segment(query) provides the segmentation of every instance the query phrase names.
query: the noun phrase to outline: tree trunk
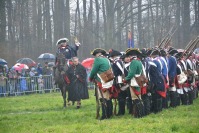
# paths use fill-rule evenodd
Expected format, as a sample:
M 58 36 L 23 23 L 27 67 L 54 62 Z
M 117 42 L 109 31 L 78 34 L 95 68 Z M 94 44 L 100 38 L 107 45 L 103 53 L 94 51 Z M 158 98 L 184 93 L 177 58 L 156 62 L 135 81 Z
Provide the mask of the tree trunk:
M 138 47 L 141 48 L 143 47 L 142 36 L 142 10 L 141 12 L 142 8 L 142 0 L 138 0 L 137 3 L 138 1 L 138 19 L 137 23 L 138 35 Z
M 0 3 L 0 42 L 5 42 L 6 34 L 6 21 L 5 6 L 5 0 L 1 0 Z
M 104 1 L 106 2 L 106 11 L 107 15 L 106 13 L 107 19 L 107 23 L 106 23 L 108 28 L 107 29 L 107 40 L 105 48 L 108 49 L 112 48 L 117 43 L 114 43 L 115 41 L 113 37 L 113 33 L 114 31 L 113 26 L 114 28 L 113 24 L 114 26 L 114 10 L 115 0 L 108 0 Z
M 188 42 L 190 39 L 190 0 L 183 0 L 183 17 L 182 21 L 183 31 L 183 46 L 186 46 Z
M 119 46 L 120 51 L 122 48 L 121 32 L 122 31 L 121 22 L 121 0 L 117 0 L 117 29 L 118 31 L 116 37 L 116 41 Z
M 99 5 L 98 0 L 95 0 L 95 2 L 96 6 L 95 4 L 96 10 L 96 23 L 94 32 L 95 34 L 95 44 L 94 42 L 95 46 L 94 44 L 95 48 L 97 46 L 99 46 Z
M 65 33 L 66 37 L 70 38 L 70 9 L 69 0 L 66 0 L 66 11 L 65 24 L 65 31 L 66 29 Z
M 53 46 L 52 48 L 53 44 L 52 46 L 52 29 L 51 24 L 50 9 L 50 5 L 49 0 L 45 0 L 45 10 L 46 14 L 45 12 L 46 16 L 45 14 L 46 18 L 46 48 L 49 48 L 46 50 L 52 50 Z

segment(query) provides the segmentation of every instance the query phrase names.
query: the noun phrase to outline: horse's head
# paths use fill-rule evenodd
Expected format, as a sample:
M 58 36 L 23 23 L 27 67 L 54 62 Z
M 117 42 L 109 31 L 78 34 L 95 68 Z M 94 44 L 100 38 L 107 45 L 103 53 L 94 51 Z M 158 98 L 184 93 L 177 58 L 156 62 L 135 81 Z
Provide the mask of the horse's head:
M 66 63 L 65 57 L 63 53 L 58 53 L 57 55 L 57 59 L 59 63 L 57 64 L 61 65 L 65 65 Z
M 58 69 L 61 73 L 61 71 L 65 71 L 65 73 L 68 69 L 68 67 L 67 62 L 63 53 L 58 53 L 57 56 L 58 65 Z

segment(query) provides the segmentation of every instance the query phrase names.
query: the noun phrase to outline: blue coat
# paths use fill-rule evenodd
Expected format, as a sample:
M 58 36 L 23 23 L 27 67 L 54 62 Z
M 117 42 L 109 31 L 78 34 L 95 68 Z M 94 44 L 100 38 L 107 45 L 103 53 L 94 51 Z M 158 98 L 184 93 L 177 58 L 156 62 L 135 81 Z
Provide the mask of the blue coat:
M 175 78 L 176 74 L 177 74 L 176 69 L 177 71 L 177 62 L 175 58 L 176 57 L 170 56 L 168 58 L 168 74 L 169 78 Z

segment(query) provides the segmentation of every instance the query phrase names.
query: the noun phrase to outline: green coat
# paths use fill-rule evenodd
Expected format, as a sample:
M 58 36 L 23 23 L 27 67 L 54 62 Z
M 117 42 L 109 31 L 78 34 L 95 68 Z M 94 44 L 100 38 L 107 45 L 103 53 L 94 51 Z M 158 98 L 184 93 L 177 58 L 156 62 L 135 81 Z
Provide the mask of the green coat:
M 138 75 L 141 74 L 142 70 L 142 65 L 141 61 L 137 60 L 132 60 L 131 64 L 130 62 L 129 71 L 127 77 L 125 77 L 126 82 L 127 81 L 129 81 L 134 77 L 136 76 L 134 75 Z M 138 91 L 140 91 L 140 87 L 136 87 L 134 88 Z
M 90 79 L 95 79 L 100 82 L 102 81 L 100 79 L 97 75 L 97 73 L 100 74 L 103 72 L 104 72 L 111 68 L 111 67 L 110 63 L 108 59 L 104 57 L 96 57 L 94 61 L 94 62 L 90 75 Z

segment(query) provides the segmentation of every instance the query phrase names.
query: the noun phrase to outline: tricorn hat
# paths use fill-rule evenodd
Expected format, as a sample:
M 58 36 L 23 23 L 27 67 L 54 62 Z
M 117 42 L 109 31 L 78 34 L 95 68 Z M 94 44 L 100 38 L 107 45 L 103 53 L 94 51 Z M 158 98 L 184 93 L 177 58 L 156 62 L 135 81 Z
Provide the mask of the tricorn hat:
M 162 56 L 166 56 L 167 54 L 167 52 L 163 49 L 160 50 L 160 55 Z
M 99 53 L 103 54 L 101 55 L 106 55 L 107 53 L 107 51 L 101 48 L 97 48 L 91 51 L 91 55 L 95 55 L 94 56 Z
M 153 50 L 151 49 L 147 49 L 146 51 L 146 55 L 149 56 Z
M 148 49 L 144 48 L 141 50 L 142 56 L 143 57 L 147 57 L 147 50 Z
M 126 51 L 126 55 L 128 56 L 129 55 L 141 55 L 141 51 L 137 48 L 128 48 Z
M 175 49 L 172 49 L 168 51 L 168 54 L 173 55 L 179 52 Z
M 160 55 L 160 54 L 159 50 L 155 49 L 151 51 L 150 55 Z
M 113 49 L 110 49 L 109 52 L 109 57 L 120 56 L 122 55 L 120 52 Z
M 175 53 L 174 56 L 177 57 L 175 58 L 179 60 L 181 58 L 183 54 L 183 52 L 177 52 L 179 53 Z
M 56 46 L 57 46 L 62 43 L 68 42 L 70 41 L 66 38 L 62 38 L 57 41 Z

